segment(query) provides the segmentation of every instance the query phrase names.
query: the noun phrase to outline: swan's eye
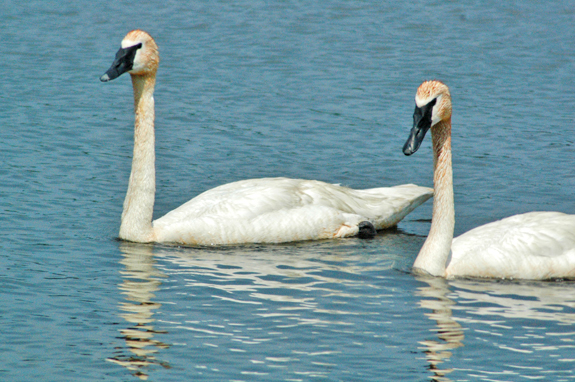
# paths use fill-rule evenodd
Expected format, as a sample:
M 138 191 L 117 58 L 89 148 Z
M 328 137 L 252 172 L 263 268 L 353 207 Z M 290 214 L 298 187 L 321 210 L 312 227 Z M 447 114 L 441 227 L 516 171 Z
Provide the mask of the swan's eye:
M 435 98 L 429 102 L 425 105 L 421 107 L 419 107 L 416 105 L 414 113 L 414 123 L 417 123 L 419 121 L 425 120 L 431 122 L 432 114 L 433 107 L 434 107 L 437 101 L 437 98 Z
M 431 115 L 433 108 L 435 105 L 437 101 L 437 98 L 435 98 L 432 100 L 426 105 L 422 108 L 425 114 Z
M 142 48 L 142 43 L 139 43 L 133 46 L 121 49 L 117 52 L 116 60 L 120 59 L 131 64 L 132 64 L 138 49 Z

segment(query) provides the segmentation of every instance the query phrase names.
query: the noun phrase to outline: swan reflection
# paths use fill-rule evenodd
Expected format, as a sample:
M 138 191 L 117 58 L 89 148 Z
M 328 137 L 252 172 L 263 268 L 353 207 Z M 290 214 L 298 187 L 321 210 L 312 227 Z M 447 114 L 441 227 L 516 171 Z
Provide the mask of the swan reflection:
M 192 367 L 201 378 L 213 380 L 239 380 L 251 373 L 264 376 L 267 380 L 296 379 L 301 371 L 328 379 L 345 370 L 368 379 L 394 369 L 399 376 L 404 371 L 394 363 L 403 358 L 406 363 L 414 361 L 411 351 L 420 348 L 428 369 L 418 372 L 430 374 L 435 381 L 468 379 L 478 375 L 487 379 L 501 372 L 536 379 L 550 376 L 572 375 L 571 347 L 575 341 L 575 297 L 572 291 L 574 283 L 513 282 L 434 278 L 397 272 L 410 267 L 411 259 L 405 255 L 413 238 L 398 234 L 379 236 L 372 241 L 347 240 L 281 245 L 257 245 L 200 248 L 122 243 L 122 282 L 119 288 L 124 297 L 120 311 L 124 321 L 120 331 L 124 343 L 110 359 L 143 380 L 170 367 L 164 360 L 169 359 L 176 374 L 181 367 Z M 426 321 L 433 329 L 421 335 L 421 324 Z M 481 362 L 486 353 L 496 355 L 488 362 Z M 156 296 L 160 287 L 163 292 L 161 307 Z M 158 327 L 170 332 L 164 335 Z
M 347 293 L 336 285 L 340 284 L 366 286 L 366 279 L 361 276 L 367 273 L 382 273 L 397 267 L 397 260 L 404 261 L 400 256 L 389 255 L 377 262 L 360 260 L 367 255 L 358 253 L 357 248 L 349 249 L 362 242 L 352 239 L 338 243 L 334 241 L 297 243 L 284 245 L 249 245 L 237 247 L 193 248 L 188 247 L 176 248 L 166 248 L 156 247 L 155 255 L 177 265 L 177 270 L 171 269 L 164 271 L 186 273 L 186 287 L 217 289 L 229 295 L 239 292 L 248 292 L 238 294 L 246 304 L 246 296 L 259 303 L 263 300 L 290 302 L 305 304 L 310 298 L 298 298 L 289 290 L 305 292 L 315 291 L 345 297 Z M 221 296 L 212 297 L 230 299 L 231 296 Z
M 309 327 L 327 328 L 336 334 L 343 330 L 352 330 L 359 316 L 380 315 L 376 304 L 391 295 L 391 290 L 375 284 L 380 280 L 379 276 L 406 262 L 400 252 L 376 257 L 357 249 L 374 247 L 380 248 L 379 244 L 399 241 L 394 235 L 383 235 L 369 242 L 354 239 L 280 245 L 255 245 L 212 247 L 184 247 L 154 244 L 150 245 L 122 242 L 120 248 L 123 255 L 121 273 L 123 280 L 119 288 L 126 300 L 120 304 L 121 316 L 126 322 L 120 332 L 125 344 L 108 360 L 124 367 L 141 380 L 148 379 L 156 366 L 171 367 L 162 360 L 161 350 L 169 346 L 161 340 L 162 332 L 153 326 L 161 319 L 161 327 L 170 331 L 169 337 L 179 333 L 190 342 L 187 346 L 204 348 L 202 356 L 194 358 L 194 367 L 211 373 L 219 361 L 209 362 L 205 360 L 230 358 L 229 353 L 239 356 L 257 345 L 281 341 L 285 332 L 296 338 L 294 347 L 285 353 L 283 348 L 269 350 L 258 357 L 256 365 L 264 372 L 279 359 L 289 359 L 291 363 L 305 356 L 314 362 L 342 352 L 341 348 L 326 349 L 326 344 L 314 343 L 311 349 L 297 345 L 309 337 Z M 157 291 L 169 279 L 169 307 L 155 302 Z M 354 301 L 372 301 L 371 310 L 355 309 Z M 313 371 L 322 376 L 325 371 Z M 322 368 L 314 364 L 313 368 Z
M 420 275 L 415 277 L 420 281 L 429 285 L 418 288 L 416 295 L 424 297 L 418 304 L 422 307 L 432 311 L 424 314 L 436 323 L 437 327 L 435 330 L 440 341 L 436 340 L 426 340 L 418 342 L 422 345 L 429 365 L 429 369 L 433 371 L 434 375 L 433 380 L 438 381 L 449 381 L 446 375 L 452 372 L 453 368 L 443 368 L 439 365 L 449 360 L 452 355 L 451 350 L 463 346 L 464 334 L 464 330 L 459 323 L 454 320 L 452 312 L 452 308 L 456 303 L 446 296 L 450 293 L 446 280 L 442 278 Z
M 476 316 L 498 316 L 510 319 L 519 318 L 533 320 L 535 325 L 539 321 L 553 321 L 566 324 L 575 324 L 575 293 L 573 293 L 575 283 L 571 281 L 557 282 L 502 281 L 498 282 L 490 282 L 478 280 L 453 280 L 448 283 L 455 288 L 455 293 L 458 300 L 465 300 L 466 305 L 479 305 L 472 310 L 468 309 L 464 306 L 459 306 L 457 310 L 465 310 Z M 474 319 L 461 319 L 460 321 L 472 322 Z
M 442 278 L 427 277 L 417 275 L 417 280 L 428 284 L 417 289 L 416 295 L 424 297 L 418 304 L 431 312 L 424 314 L 436 323 L 437 338 L 421 341 L 430 369 L 434 372 L 433 381 L 449 381 L 447 375 L 455 370 L 439 366 L 450 361 L 453 349 L 465 346 L 464 332 L 469 329 L 489 345 L 502 351 L 523 354 L 527 357 L 536 357 L 540 360 L 539 367 L 534 369 L 526 366 L 531 364 L 528 358 L 524 358 L 499 366 L 497 360 L 493 360 L 485 369 L 466 369 L 467 372 L 491 374 L 502 371 L 497 369 L 501 367 L 513 369 L 504 373 L 520 374 L 526 378 L 539 378 L 541 373 L 548 372 L 541 361 L 541 350 L 552 359 L 551 351 L 561 351 L 568 347 L 574 348 L 575 332 L 571 327 L 575 322 L 575 295 L 573 291 L 574 282 L 501 281 L 458 279 L 448 281 Z M 573 362 L 572 357 L 563 362 Z M 554 370 L 558 373 L 568 371 Z M 518 345 L 517 338 L 522 339 Z M 500 357 L 506 353 L 498 353 Z
M 120 262 L 125 268 L 121 273 L 123 281 L 119 288 L 127 301 L 120 304 L 120 309 L 126 313 L 119 315 L 128 322 L 130 326 L 120 329 L 121 336 L 125 341 L 129 354 L 122 348 L 112 357 L 107 360 L 127 368 L 134 375 L 143 380 L 149 378 L 145 368 L 151 365 L 160 365 L 166 368 L 171 367 L 156 357 L 159 350 L 169 346 L 153 337 L 163 332 L 154 329 L 154 310 L 160 308 L 161 304 L 152 301 L 155 296 L 154 292 L 158 289 L 161 284 L 160 278 L 166 277 L 156 269 L 151 246 L 122 242 L 119 247 L 124 257 Z

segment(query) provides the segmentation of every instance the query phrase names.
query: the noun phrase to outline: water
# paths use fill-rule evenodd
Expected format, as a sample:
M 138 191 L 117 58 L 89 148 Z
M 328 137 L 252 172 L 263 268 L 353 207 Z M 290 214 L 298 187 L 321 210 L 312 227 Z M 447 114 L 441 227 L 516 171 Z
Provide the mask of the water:
M 157 192 L 155 212 L 158 217 L 206 189 L 239 179 L 270 176 L 310 178 L 362 188 L 408 183 L 432 185 L 430 141 L 409 159 L 400 152 L 409 131 L 416 87 L 425 79 L 438 78 L 450 85 L 454 104 L 453 127 L 456 234 L 504 216 L 534 210 L 555 210 L 574 214 L 573 191 L 575 187 L 574 146 L 575 9 L 571 2 L 409 2 L 358 1 L 300 2 L 218 2 L 185 4 L 177 1 L 109 2 L 63 1 L 3 2 L 0 54 L 2 60 L 0 130 L 1 287 L 0 300 L 0 381 L 96 381 L 238 381 L 311 381 L 450 380 L 521 381 L 528 379 L 567 381 L 575 379 L 575 286 L 569 282 L 512 282 L 427 279 L 411 275 L 410 268 L 430 226 L 431 202 L 414 211 L 395 231 L 381 234 L 369 242 L 355 239 L 279 245 L 252 245 L 224 248 L 193 248 L 128 244 L 116 240 L 132 152 L 132 99 L 128 77 L 103 85 L 97 79 L 108 68 L 123 36 L 134 27 L 150 31 L 160 46 L 162 59 L 157 88 Z

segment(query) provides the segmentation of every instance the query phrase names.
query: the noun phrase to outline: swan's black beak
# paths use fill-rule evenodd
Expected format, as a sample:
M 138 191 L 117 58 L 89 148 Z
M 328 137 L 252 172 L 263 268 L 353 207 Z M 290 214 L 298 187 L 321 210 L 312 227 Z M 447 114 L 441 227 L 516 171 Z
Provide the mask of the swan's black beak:
M 419 148 L 427 132 L 431 128 L 432 116 L 432 111 L 437 99 L 434 99 L 421 108 L 416 105 L 413 118 L 414 118 L 413 128 L 411 130 L 410 135 L 403 147 L 403 153 L 408 156 L 416 152 Z
M 142 47 L 141 43 L 130 47 L 124 48 L 120 48 L 116 54 L 115 59 L 110 68 L 99 78 L 103 82 L 107 82 L 114 79 L 118 77 L 122 74 L 131 70 L 132 70 L 135 57 L 138 49 Z

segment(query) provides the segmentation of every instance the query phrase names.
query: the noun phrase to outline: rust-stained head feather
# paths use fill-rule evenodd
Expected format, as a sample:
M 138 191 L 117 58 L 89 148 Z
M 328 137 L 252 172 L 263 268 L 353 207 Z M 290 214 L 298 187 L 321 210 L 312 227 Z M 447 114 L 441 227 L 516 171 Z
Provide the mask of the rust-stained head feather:
M 129 74 L 138 75 L 155 74 L 159 65 L 159 57 L 158 48 L 153 38 L 147 32 L 140 30 L 131 30 L 124 38 L 121 45 L 123 49 L 138 44 L 142 44 L 142 47 L 138 50 L 134 59 L 133 69 L 132 69 Z
M 416 104 L 418 107 L 422 107 L 426 105 L 434 99 L 437 99 L 436 103 L 433 109 L 432 122 L 432 126 L 443 120 L 446 120 L 451 117 L 452 112 L 451 97 L 449 89 L 443 82 L 436 80 L 432 80 L 428 81 L 424 81 L 419 87 L 415 99 Z

